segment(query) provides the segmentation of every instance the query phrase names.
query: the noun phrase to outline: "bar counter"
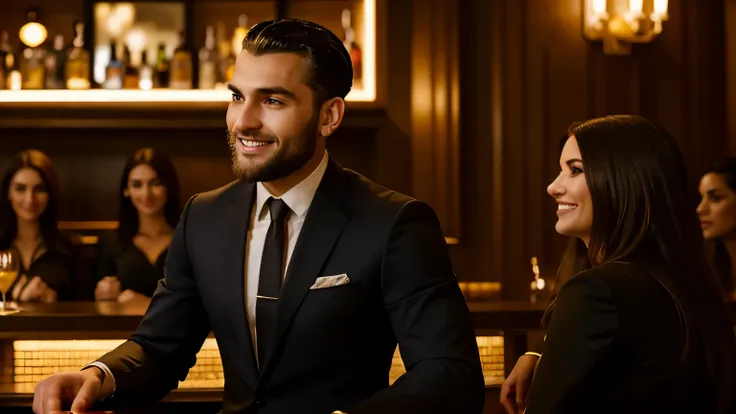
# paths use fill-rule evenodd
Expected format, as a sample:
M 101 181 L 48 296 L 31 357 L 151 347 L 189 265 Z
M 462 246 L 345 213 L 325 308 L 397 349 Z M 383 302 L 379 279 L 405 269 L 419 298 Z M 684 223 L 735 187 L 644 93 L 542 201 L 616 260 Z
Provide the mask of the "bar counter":
M 29 412 L 35 385 L 39 379 L 47 376 L 59 369 L 66 370 L 76 369 L 95 358 L 95 350 L 100 354 L 126 339 L 137 327 L 146 308 L 140 305 L 111 302 L 62 302 L 53 304 L 23 304 L 19 313 L 0 317 L 0 406 L 4 414 Z M 469 301 L 469 306 L 484 362 L 484 373 L 487 366 L 496 367 L 490 379 L 486 377 L 488 387 L 497 387 L 508 373 L 517 359 L 527 348 L 527 332 L 538 330 L 547 303 L 532 304 L 524 301 L 495 301 L 479 302 Z M 219 356 L 214 338 L 208 338 L 198 356 L 198 361 L 185 381 L 154 408 L 137 408 L 133 411 L 116 411 L 116 414 L 131 412 L 141 413 L 149 412 L 216 412 L 222 397 L 222 380 Z M 399 356 L 394 361 L 403 369 Z M 79 350 L 76 345 L 85 347 Z

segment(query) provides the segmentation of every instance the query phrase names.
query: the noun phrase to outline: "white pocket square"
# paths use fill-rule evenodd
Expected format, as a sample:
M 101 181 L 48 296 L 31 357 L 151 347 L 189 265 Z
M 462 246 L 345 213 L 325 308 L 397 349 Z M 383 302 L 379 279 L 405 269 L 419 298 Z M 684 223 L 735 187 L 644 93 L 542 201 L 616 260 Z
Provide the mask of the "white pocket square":
M 347 274 L 338 274 L 340 275 L 329 276 L 325 276 L 317 278 L 314 283 L 309 289 L 312 290 L 322 289 L 344 285 L 350 283 L 350 280 Z

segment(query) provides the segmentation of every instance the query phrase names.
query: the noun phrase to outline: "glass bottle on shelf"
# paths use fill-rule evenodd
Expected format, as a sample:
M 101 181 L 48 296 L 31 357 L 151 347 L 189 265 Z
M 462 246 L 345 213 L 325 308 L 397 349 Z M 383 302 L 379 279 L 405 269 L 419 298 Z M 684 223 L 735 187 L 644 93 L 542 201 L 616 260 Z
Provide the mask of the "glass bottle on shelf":
M 159 43 L 157 52 L 156 61 L 156 76 L 154 80 L 154 87 L 163 88 L 169 88 L 170 70 L 170 66 L 168 58 L 166 52 L 166 47 L 163 42 Z
M 153 67 L 148 64 L 147 51 L 143 50 L 141 53 L 141 64 L 139 72 L 139 79 L 138 88 L 145 90 L 151 90 L 154 84 L 153 79 Z
M 9 89 L 8 81 L 13 65 L 13 55 L 9 40 L 9 35 L 6 29 L 0 32 L 0 89 Z
M 44 60 L 46 53 L 45 49 L 41 46 L 46 39 L 48 34 L 46 28 L 37 21 L 37 12 L 33 9 L 29 9 L 27 16 L 27 23 L 21 27 L 19 34 L 22 43 L 27 46 L 22 52 L 20 58 L 20 69 L 23 89 L 42 89 L 45 87 L 46 75 Z
M 230 80 L 234 71 L 235 57 L 233 53 L 232 42 L 225 36 L 226 28 L 224 22 L 220 21 L 217 24 L 217 40 L 219 48 L 219 57 L 218 82 L 223 89 Z
M 242 50 L 242 43 L 245 38 L 248 31 L 247 22 L 248 24 L 248 18 L 246 14 L 241 14 L 238 18 L 238 25 L 235 30 L 231 41 L 232 43 L 232 53 L 236 58 Z
M 124 74 L 123 81 L 123 88 L 128 89 L 138 89 L 139 81 L 139 71 L 137 62 L 135 62 L 128 46 L 124 45 L 123 60 L 122 62 Z
M 173 89 L 192 89 L 192 54 L 189 50 L 186 44 L 186 40 L 183 32 L 180 32 L 179 37 L 179 44 L 175 50 L 171 62 L 169 87 Z
M 44 89 L 45 85 L 46 75 L 44 60 L 46 54 L 44 49 L 40 47 L 28 47 L 23 50 L 20 64 L 22 81 L 22 89 Z
M 206 33 L 205 45 L 199 52 L 199 74 L 198 85 L 200 89 L 214 89 L 217 82 L 217 75 L 219 64 L 219 56 L 215 48 L 216 46 L 216 40 L 213 26 L 207 26 Z
M 110 61 L 106 68 L 106 79 L 103 85 L 103 88 L 108 89 L 122 89 L 123 85 L 123 67 L 122 62 L 117 59 L 117 48 L 116 41 L 112 40 L 110 43 Z
M 85 49 L 84 38 L 84 23 L 80 22 L 76 22 L 74 26 L 75 36 L 66 63 L 66 88 L 77 90 L 90 88 L 90 59 L 89 52 Z
M 60 34 L 55 36 L 54 40 L 53 49 L 48 52 L 45 59 L 46 73 L 46 89 L 61 89 L 65 88 L 66 81 L 65 76 L 65 72 L 67 55 L 64 49 L 64 36 Z
M 342 24 L 344 32 L 344 44 L 350 55 L 354 73 L 354 87 L 358 89 L 362 89 L 362 51 L 355 39 L 355 32 L 352 26 L 352 13 L 350 9 L 344 9 L 342 13 Z

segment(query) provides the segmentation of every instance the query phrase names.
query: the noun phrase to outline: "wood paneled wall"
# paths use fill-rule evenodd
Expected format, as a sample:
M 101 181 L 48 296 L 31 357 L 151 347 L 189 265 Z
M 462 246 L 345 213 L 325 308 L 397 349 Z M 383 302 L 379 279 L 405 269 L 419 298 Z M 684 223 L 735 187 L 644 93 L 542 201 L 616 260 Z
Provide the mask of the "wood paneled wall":
M 694 196 L 699 175 L 709 162 L 722 156 L 727 150 L 725 95 L 725 37 L 723 1 L 700 2 L 681 0 L 670 0 L 670 20 L 665 22 L 663 34 L 651 44 L 636 45 L 630 56 L 605 56 L 600 45 L 588 43 L 581 36 L 581 0 L 470 0 L 460 9 L 461 113 L 462 194 L 461 203 L 463 236 L 459 245 L 453 247 L 454 262 L 459 274 L 467 279 L 503 281 L 503 297 L 524 299 L 532 276 L 529 259 L 537 255 L 547 276 L 552 278 L 565 241 L 554 233 L 555 208 L 551 198 L 546 195 L 546 186 L 558 172 L 559 140 L 571 122 L 609 114 L 641 114 L 661 124 L 676 137 L 686 155 Z

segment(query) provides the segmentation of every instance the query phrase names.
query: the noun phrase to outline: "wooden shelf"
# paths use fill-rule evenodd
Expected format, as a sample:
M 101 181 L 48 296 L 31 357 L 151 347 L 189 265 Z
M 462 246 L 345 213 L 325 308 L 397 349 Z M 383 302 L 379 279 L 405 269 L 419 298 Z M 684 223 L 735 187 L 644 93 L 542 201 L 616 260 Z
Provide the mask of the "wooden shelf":
M 201 129 L 224 128 L 228 101 L 185 100 L 179 101 L 168 99 L 141 101 L 126 100 L 108 101 L 100 101 L 93 99 L 66 102 L 46 101 L 3 101 L 0 97 L 0 128 L 115 128 L 192 129 Z M 385 116 L 385 111 L 372 103 L 364 102 L 348 102 L 348 109 L 342 126 L 350 128 L 377 128 Z

